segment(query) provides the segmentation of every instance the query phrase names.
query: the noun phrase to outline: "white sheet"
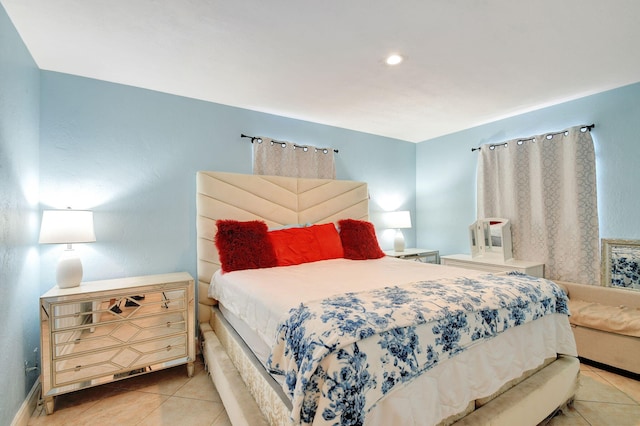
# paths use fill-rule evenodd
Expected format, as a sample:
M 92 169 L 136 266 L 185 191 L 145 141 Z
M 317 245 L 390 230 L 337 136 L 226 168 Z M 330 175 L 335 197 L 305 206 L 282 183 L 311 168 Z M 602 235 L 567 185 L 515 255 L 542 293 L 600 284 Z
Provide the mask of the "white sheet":
M 523 372 L 538 367 L 542 362 L 558 353 L 577 356 L 574 339 L 566 316 L 555 314 L 514 329 L 510 329 L 488 342 L 464 352 L 459 356 L 428 371 L 405 387 L 400 387 L 379 403 L 367 416 L 367 425 L 404 424 L 434 424 L 464 409 L 468 402 L 494 393 L 506 382 L 521 376 Z M 247 326 L 241 327 L 244 340 L 249 342 L 257 336 L 264 343 L 258 351 L 259 359 L 264 363 L 268 354 L 264 349 L 271 346 L 279 324 L 287 315 L 289 309 L 297 304 L 349 291 L 360 291 L 375 287 L 448 277 L 483 275 L 487 272 L 387 258 L 359 261 L 339 259 L 286 267 L 240 271 L 225 274 L 215 272 L 208 295 L 219 300 L 232 323 L 242 320 Z M 415 417 L 410 413 L 421 413 Z
M 349 291 L 355 292 L 397 284 L 404 284 L 421 280 L 487 274 L 484 272 L 386 257 L 380 259 L 370 260 L 361 260 L 335 259 L 292 266 L 236 271 L 224 274 L 219 270 L 214 274 L 209 291 L 209 296 L 221 302 L 227 310 L 246 323 L 270 346 L 275 338 L 278 325 L 285 319 L 290 309 L 298 304 L 324 298 Z

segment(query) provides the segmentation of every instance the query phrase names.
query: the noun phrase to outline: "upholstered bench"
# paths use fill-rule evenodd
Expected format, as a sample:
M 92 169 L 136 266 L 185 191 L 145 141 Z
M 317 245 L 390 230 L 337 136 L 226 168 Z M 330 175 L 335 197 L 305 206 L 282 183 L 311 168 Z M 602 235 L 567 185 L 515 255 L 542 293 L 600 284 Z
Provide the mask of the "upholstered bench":
M 555 281 L 565 289 L 569 297 L 570 320 L 576 341 L 579 356 L 583 358 L 635 373 L 640 375 L 640 316 L 640 292 L 615 288 Z

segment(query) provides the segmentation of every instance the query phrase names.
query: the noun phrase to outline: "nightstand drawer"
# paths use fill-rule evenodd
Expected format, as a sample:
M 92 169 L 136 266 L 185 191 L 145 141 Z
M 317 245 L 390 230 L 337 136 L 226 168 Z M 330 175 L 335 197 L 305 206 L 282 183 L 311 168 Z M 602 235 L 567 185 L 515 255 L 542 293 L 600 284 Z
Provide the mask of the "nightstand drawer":
M 132 345 L 131 349 L 136 352 L 141 354 L 136 360 L 136 365 L 150 365 L 176 358 L 182 357 L 187 355 L 187 344 L 185 335 L 181 335 L 161 340 L 153 341 Z
M 86 324 L 92 324 L 119 321 L 178 311 L 187 311 L 187 297 L 185 289 L 176 291 L 161 291 L 145 294 L 143 300 L 134 300 L 132 293 L 104 295 L 103 299 L 87 301 L 80 303 L 52 303 L 50 310 L 52 317 L 52 331 L 75 329 Z M 120 312 L 115 312 L 116 308 Z
M 60 359 L 53 362 L 54 380 L 54 386 L 62 386 L 79 381 L 87 380 L 93 377 L 97 377 L 114 374 L 123 367 L 108 362 L 118 354 L 121 348 L 113 348 L 110 350 L 102 351 L 93 354 Z
M 80 381 L 118 373 L 124 370 L 131 370 L 186 356 L 187 352 L 187 342 L 185 334 L 173 337 L 131 345 L 125 348 L 114 348 L 97 352 L 62 358 L 54 361 L 55 386 L 62 386 Z
M 114 321 L 102 323 L 94 323 L 89 326 L 66 331 L 53 332 L 53 359 L 72 354 L 77 355 L 88 352 L 120 346 L 124 343 L 134 343 L 187 332 L 186 312 L 170 312 L 165 314 L 151 316 L 128 321 Z
M 78 303 L 60 303 L 52 304 L 51 309 L 52 319 L 51 324 L 52 330 L 60 330 L 75 329 L 78 327 L 92 322 L 92 303 L 89 301 Z

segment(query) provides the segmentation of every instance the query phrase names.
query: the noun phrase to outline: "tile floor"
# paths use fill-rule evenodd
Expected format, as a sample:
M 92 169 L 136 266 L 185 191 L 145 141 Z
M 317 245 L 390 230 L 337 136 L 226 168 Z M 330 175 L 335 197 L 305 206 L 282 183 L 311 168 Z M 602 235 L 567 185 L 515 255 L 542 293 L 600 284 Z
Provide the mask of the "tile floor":
M 60 396 L 56 399 L 55 412 L 47 417 L 42 406 L 37 407 L 28 425 L 62 425 L 66 426 L 81 425 L 194 425 L 227 426 L 231 425 L 218 395 L 201 360 L 197 364 L 193 378 L 187 378 L 185 365 L 121 381 Z M 542 424 L 550 426 L 627 426 L 640 425 L 640 381 L 618 375 L 582 363 L 580 385 L 574 405 L 563 413 Z
M 209 377 L 201 357 L 195 364 L 194 377 L 188 378 L 186 366 L 179 366 L 156 372 L 59 396 L 55 401 L 55 412 L 47 416 L 42 405 L 37 407 L 27 425 L 68 426 L 90 425 L 94 426 L 111 425 L 125 426 L 129 425 L 232 426 L 219 396 Z
M 579 387 L 573 407 L 543 424 L 551 426 L 635 426 L 640 425 L 640 381 L 613 373 L 587 364 L 582 363 Z

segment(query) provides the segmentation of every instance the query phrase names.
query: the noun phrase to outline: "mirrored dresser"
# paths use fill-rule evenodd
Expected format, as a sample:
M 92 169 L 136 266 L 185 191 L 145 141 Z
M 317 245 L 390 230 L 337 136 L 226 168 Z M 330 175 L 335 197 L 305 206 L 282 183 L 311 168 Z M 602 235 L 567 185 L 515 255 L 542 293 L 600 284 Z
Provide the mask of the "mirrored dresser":
M 55 287 L 40 297 L 42 373 L 42 394 L 48 415 L 54 411 L 54 398 L 58 395 L 151 372 L 186 363 L 188 376 L 193 376 L 195 356 L 195 316 L 194 281 L 189 273 L 175 273 L 88 282 L 84 282 L 78 287 L 62 289 Z

